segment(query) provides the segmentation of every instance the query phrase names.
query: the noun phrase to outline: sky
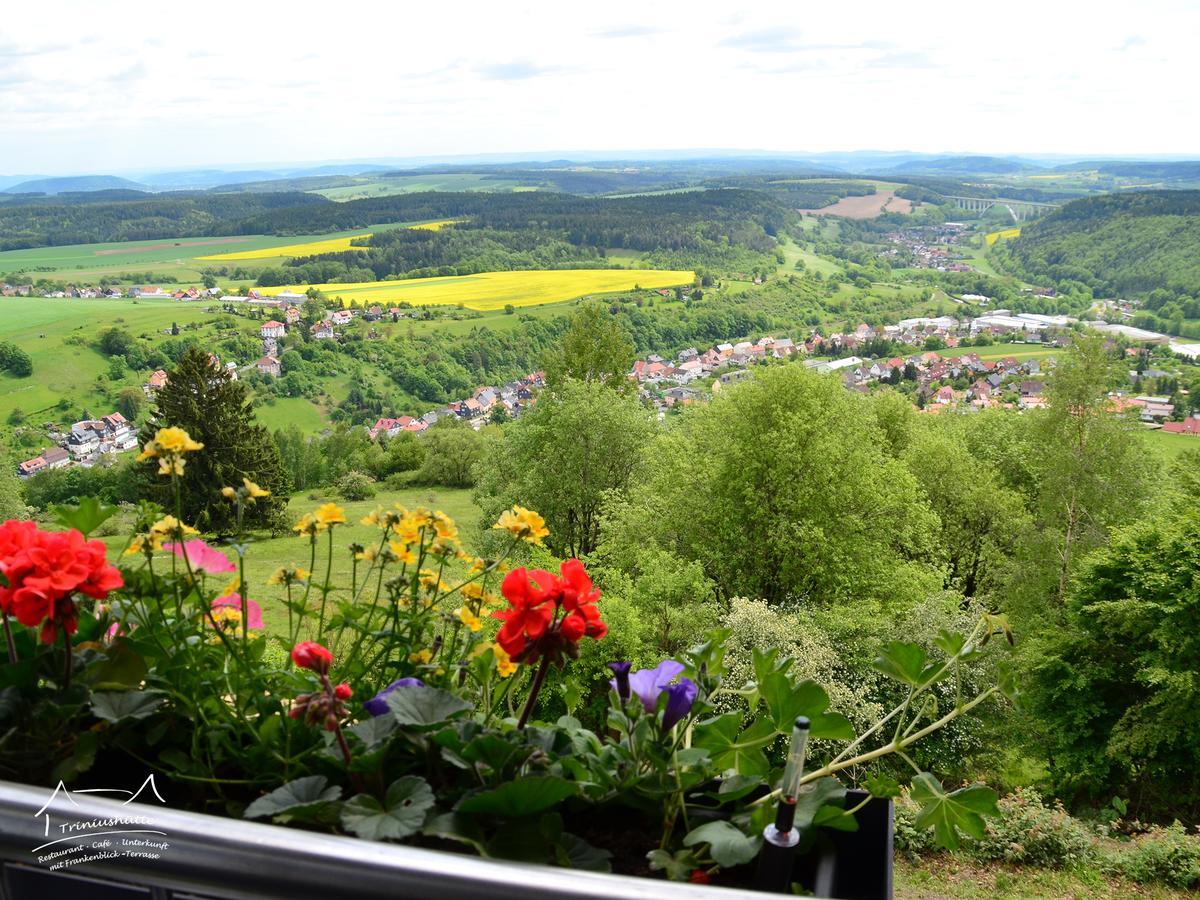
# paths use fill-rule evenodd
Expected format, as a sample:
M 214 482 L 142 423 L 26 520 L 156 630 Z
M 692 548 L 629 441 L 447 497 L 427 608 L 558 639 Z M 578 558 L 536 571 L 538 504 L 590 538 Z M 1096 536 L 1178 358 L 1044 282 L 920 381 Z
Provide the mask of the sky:
M 301 161 L 701 147 L 798 153 L 863 149 L 935 152 L 1129 155 L 1200 154 L 1200 116 L 1195 115 L 1195 38 L 1200 32 L 1200 2 L 1141 0 L 1134 15 L 1109 15 L 1099 4 L 1016 0 L 995 3 L 758 1 L 751 6 L 703 0 L 608 0 L 598 3 L 457 0 L 453 3 L 207 0 L 203 3 L 43 0 L 8 4 L 0 25 L 0 174 L 89 174 Z

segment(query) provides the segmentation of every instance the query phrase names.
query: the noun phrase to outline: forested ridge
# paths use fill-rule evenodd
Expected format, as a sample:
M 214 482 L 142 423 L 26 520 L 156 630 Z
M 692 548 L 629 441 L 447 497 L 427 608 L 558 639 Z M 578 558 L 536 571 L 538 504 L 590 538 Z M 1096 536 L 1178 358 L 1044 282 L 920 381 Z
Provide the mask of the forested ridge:
M 1200 297 L 1200 190 L 1143 192 L 1105 195 L 1073 201 L 1054 214 L 1023 229 L 1020 238 L 1005 243 L 996 255 L 1024 277 L 1039 282 L 1078 282 L 1090 287 L 1097 296 L 1127 296 L 1143 298 L 1160 289 L 1190 300 Z

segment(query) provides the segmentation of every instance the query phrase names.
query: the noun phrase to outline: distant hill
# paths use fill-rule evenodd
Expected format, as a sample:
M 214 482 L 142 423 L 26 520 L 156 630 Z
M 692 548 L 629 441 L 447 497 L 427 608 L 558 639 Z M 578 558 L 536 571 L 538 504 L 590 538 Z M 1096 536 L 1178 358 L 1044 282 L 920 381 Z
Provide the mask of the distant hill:
M 902 174 L 936 174 L 949 175 L 988 174 L 1013 174 L 1030 171 L 1041 171 L 1043 167 L 1021 159 L 985 156 L 954 156 L 903 162 L 886 171 Z
M 108 175 L 91 175 L 86 176 L 52 177 L 21 182 L 5 189 L 4 193 L 19 194 L 32 193 L 50 195 L 65 193 L 100 191 L 121 189 L 147 191 L 147 186 L 124 178 Z
M 1163 190 L 1104 195 L 1073 201 L 1049 216 L 1023 228 L 1020 238 L 1006 242 L 1002 251 L 1028 280 L 1044 283 L 1078 282 L 1091 287 L 1098 296 L 1145 296 L 1159 288 L 1190 299 L 1200 297 L 1200 190 L 1167 191 Z
M 1113 161 L 1085 161 L 1074 164 L 1055 167 L 1054 171 L 1070 172 L 1075 171 L 1095 171 L 1101 174 L 1123 177 L 1156 179 L 1163 180 L 1200 180 L 1200 161 Z

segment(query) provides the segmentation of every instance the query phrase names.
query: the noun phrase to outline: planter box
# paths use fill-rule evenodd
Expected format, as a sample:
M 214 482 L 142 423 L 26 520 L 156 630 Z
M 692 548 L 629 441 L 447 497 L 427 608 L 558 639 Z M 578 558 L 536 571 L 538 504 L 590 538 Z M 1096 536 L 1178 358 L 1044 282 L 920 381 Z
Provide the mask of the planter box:
M 3 900 L 194 900 L 248 898 L 311 900 L 434 898 L 441 900 L 550 900 L 554 898 L 592 898 L 608 900 L 761 900 L 763 893 L 496 861 L 407 846 L 378 843 L 171 809 L 166 806 L 123 803 L 79 793 L 67 795 L 42 788 L 0 781 L 0 860 Z M 818 884 L 830 890 L 860 890 L 859 874 L 872 884 L 881 866 L 886 870 L 887 893 L 852 893 L 829 895 L 855 900 L 890 897 L 891 804 L 873 803 L 858 813 L 864 827 L 858 834 L 837 835 L 812 868 Z M 157 859 L 129 856 L 83 859 L 121 850 L 123 840 L 149 841 L 166 847 L 133 851 L 159 854 Z M 862 816 L 878 806 L 877 824 L 885 824 L 887 857 L 879 857 L 878 829 Z M 104 822 L 139 817 L 145 822 Z

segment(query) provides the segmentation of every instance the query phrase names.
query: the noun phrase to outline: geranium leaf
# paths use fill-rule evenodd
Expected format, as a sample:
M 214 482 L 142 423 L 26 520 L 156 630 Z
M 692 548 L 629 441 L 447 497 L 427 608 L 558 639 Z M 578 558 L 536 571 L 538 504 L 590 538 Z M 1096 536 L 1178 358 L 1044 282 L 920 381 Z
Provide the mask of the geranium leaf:
M 432 817 L 421 829 L 421 833 L 427 836 L 445 839 L 468 845 L 481 855 L 485 855 L 485 839 L 479 824 L 471 817 L 449 812 Z
M 912 780 L 911 796 L 920 807 L 915 824 L 920 829 L 933 827 L 937 844 L 952 851 L 960 845 L 959 830 L 974 839 L 982 839 L 985 834 L 984 816 L 998 816 L 996 792 L 981 785 L 974 785 L 947 793 L 939 781 L 930 772 L 922 772 Z
M 921 684 L 921 677 L 926 661 L 926 651 L 918 645 L 899 641 L 891 641 L 883 648 L 874 663 L 875 668 L 887 675 L 906 684 L 917 686 Z
M 91 710 L 97 717 L 113 723 L 128 719 L 136 720 L 145 718 L 152 714 L 162 701 L 164 696 L 160 693 L 147 691 L 122 691 L 118 692 L 97 692 L 92 694 Z
M 810 717 L 810 738 L 836 740 L 853 740 L 856 735 L 852 724 L 843 714 L 831 712 Z
M 285 784 L 251 803 L 243 813 L 245 818 L 257 818 L 287 813 L 294 814 L 320 806 L 328 805 L 339 800 L 341 792 L 337 786 L 326 787 L 327 781 L 325 776 L 316 775 L 299 778 Z
M 555 776 L 534 776 L 504 783 L 496 788 L 465 798 L 456 809 L 461 814 L 488 814 L 514 818 L 532 815 L 547 810 L 576 793 L 576 784 Z
M 826 776 L 802 787 L 797 798 L 794 822 L 796 827 L 803 830 L 825 823 L 834 816 L 844 811 L 846 788 L 839 780 L 831 776 Z M 832 813 L 823 812 L 826 807 L 832 808 Z
M 702 722 L 695 729 L 692 745 L 709 750 L 714 767 L 723 772 L 732 771 L 742 775 L 766 776 L 770 770 L 770 764 L 761 750 L 777 738 L 778 734 L 772 722 L 765 717 L 757 720 L 738 735 L 742 714 L 734 712 Z
M 806 680 L 794 685 L 784 672 L 774 672 L 760 682 L 760 689 L 775 728 L 781 733 L 791 733 L 797 716 L 805 716 L 812 719 L 825 712 L 829 705 L 829 697 L 825 690 L 813 680 Z
M 727 820 L 718 820 L 704 824 L 689 832 L 682 841 L 687 848 L 703 843 L 709 844 L 711 858 L 724 869 L 748 863 L 758 855 L 761 839 L 749 837 Z
M 356 795 L 344 804 L 341 814 L 341 823 L 344 828 L 361 838 L 369 840 L 398 840 L 412 835 L 421 829 L 428 811 L 435 803 L 433 792 L 425 780 L 417 776 L 404 776 L 390 784 L 382 804 L 376 797 L 366 794 Z
M 86 537 L 118 511 L 116 507 L 102 504 L 97 497 L 82 497 L 76 505 L 54 505 L 52 511 L 56 521 L 68 528 L 78 529 Z
M 473 708 L 472 704 L 447 691 L 426 686 L 411 686 L 404 689 L 394 691 L 387 696 L 387 704 L 394 720 L 400 725 L 414 727 L 424 727 L 438 725 L 453 717 Z

